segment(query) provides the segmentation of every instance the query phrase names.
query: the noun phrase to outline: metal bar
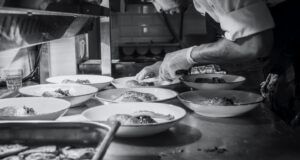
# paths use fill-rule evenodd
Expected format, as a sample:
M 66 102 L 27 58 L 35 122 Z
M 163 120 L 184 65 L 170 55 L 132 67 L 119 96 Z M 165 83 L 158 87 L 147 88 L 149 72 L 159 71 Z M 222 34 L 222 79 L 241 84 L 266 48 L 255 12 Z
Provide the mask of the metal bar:
M 78 33 L 83 27 L 89 19 L 88 18 L 78 17 L 79 18 L 75 18 L 71 24 L 69 26 L 62 37 L 62 38 L 66 38 Z
M 102 75 L 106 75 L 111 76 L 112 74 L 112 69 L 111 46 L 111 33 L 110 17 L 106 17 L 104 18 L 100 18 L 100 27 L 101 45 L 101 69 Z
M 54 16 L 64 16 L 81 17 L 102 17 L 99 15 L 90 15 L 86 14 L 70 13 L 62 12 L 46 11 L 40 10 L 28 9 L 24 9 L 8 7 L 0 7 L 0 14 L 8 14 L 25 15 L 31 16 L 33 15 L 37 15 Z

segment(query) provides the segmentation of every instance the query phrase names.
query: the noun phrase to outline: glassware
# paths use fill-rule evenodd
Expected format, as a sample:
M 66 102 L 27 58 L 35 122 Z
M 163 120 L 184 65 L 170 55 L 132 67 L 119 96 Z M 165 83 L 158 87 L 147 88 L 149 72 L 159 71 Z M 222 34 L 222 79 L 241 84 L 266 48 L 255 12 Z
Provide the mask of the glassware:
M 19 89 L 21 87 L 22 87 L 23 70 L 21 69 L 9 69 L 7 70 L 3 70 L 3 74 L 4 74 L 7 87 L 7 89 L 11 91 L 15 91 Z

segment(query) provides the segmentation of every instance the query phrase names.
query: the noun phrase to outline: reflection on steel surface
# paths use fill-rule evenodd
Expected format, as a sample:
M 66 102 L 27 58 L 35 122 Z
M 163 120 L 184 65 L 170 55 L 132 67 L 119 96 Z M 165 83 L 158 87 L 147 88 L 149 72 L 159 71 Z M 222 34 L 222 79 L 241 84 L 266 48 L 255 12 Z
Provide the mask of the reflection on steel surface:
M 79 34 L 86 33 L 93 28 L 93 22 L 99 17 L 104 14 L 105 9 L 99 5 L 102 0 L 90 0 L 68 1 L 44 0 L 12 0 L 3 2 L 1 0 L 0 7 L 0 51 L 15 48 L 24 47 L 62 38 L 72 37 Z
M 49 16 L 37 16 L 15 15 L 0 15 L 0 51 L 6 50 L 8 49 L 22 47 L 34 44 L 45 42 L 56 39 L 63 38 L 71 37 L 83 33 L 85 33 L 92 29 L 93 23 L 94 18 L 82 17 L 71 17 Z
M 0 143 L 3 144 L 20 143 L 23 145 L 35 146 L 40 145 L 58 145 L 66 146 L 89 147 L 95 147 L 95 153 L 92 160 L 97 160 L 102 159 L 114 136 L 120 125 L 119 123 L 95 122 L 63 122 L 41 121 L 21 122 L 23 121 L 0 121 L 0 128 L 1 129 L 0 136 Z

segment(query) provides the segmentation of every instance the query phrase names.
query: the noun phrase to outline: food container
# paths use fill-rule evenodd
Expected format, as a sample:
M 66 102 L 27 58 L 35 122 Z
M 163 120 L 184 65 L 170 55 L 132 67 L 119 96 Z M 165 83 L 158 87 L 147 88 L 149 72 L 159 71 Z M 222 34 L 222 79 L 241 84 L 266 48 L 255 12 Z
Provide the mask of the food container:
M 18 121 L 0 121 L 0 144 L 19 144 L 31 146 L 38 146 L 50 145 L 65 146 L 88 147 L 95 147 L 95 152 L 93 158 L 90 160 L 98 160 L 102 159 L 119 126 L 119 123 L 85 122 L 61 122 L 39 121 L 24 122 Z

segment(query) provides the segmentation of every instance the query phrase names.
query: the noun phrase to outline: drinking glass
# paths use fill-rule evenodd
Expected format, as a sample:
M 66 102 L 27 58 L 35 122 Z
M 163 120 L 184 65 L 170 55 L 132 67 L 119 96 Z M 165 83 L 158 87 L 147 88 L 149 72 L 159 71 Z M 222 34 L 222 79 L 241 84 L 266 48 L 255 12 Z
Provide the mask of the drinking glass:
M 19 89 L 21 87 L 22 87 L 23 70 L 21 69 L 7 69 L 9 70 L 4 70 L 3 73 L 4 74 L 7 87 L 7 89 L 11 91 L 15 91 Z

